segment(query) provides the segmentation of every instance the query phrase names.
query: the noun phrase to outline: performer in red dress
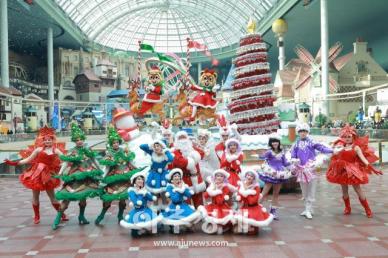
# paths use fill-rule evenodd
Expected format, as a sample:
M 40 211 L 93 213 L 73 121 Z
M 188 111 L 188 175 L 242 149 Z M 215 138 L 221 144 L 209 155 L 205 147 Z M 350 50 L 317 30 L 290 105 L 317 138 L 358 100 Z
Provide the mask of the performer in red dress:
M 24 159 L 16 161 L 5 160 L 5 163 L 12 166 L 30 164 L 32 165 L 22 173 L 19 178 L 20 182 L 27 188 L 32 190 L 33 196 L 32 201 L 32 205 L 34 212 L 34 224 L 40 224 L 39 196 L 41 191 L 46 191 L 47 194 L 54 208 L 58 211 L 60 207 L 60 203 L 55 199 L 54 189 L 60 185 L 60 180 L 52 178 L 52 176 L 57 174 L 60 169 L 60 162 L 59 155 L 65 152 L 64 145 L 56 142 L 55 129 L 49 128 L 46 126 L 40 129 L 33 146 L 29 146 L 29 148 L 20 152 L 20 156 Z M 62 220 L 67 220 L 66 216 L 63 213 Z
M 261 227 L 267 226 L 271 223 L 273 219 L 273 215 L 267 212 L 267 210 L 259 203 L 260 197 L 260 188 L 258 182 L 258 176 L 256 172 L 247 170 L 249 171 L 244 171 L 241 175 L 241 180 L 239 184 L 237 195 L 236 199 L 241 205 L 235 217 L 238 222 L 239 229 L 238 227 L 239 232 L 255 235 L 258 233 L 258 228 Z
M 229 179 L 228 179 L 230 184 L 236 187 L 237 186 L 237 182 L 240 180 L 239 175 L 241 171 L 241 166 L 243 162 L 243 153 L 241 149 L 240 142 L 236 139 L 232 138 L 228 140 L 225 142 L 226 149 L 223 154 L 221 159 L 220 166 L 221 168 L 226 170 L 230 175 Z
M 188 103 L 194 107 L 192 113 L 191 118 L 192 122 L 195 118 L 195 116 L 197 111 L 197 107 L 213 109 L 215 109 L 218 103 L 216 99 L 216 91 L 220 88 L 216 86 L 217 74 L 214 70 L 204 69 L 201 73 L 199 85 L 194 85 L 190 88 L 198 93 L 191 101 L 190 99 Z
M 218 169 L 213 172 L 213 174 L 211 178 L 211 182 L 204 194 L 204 199 L 211 199 L 211 203 L 204 206 L 199 206 L 198 209 L 201 213 L 207 226 L 204 230 L 207 233 L 213 233 L 217 232 L 220 227 L 224 231 L 230 228 L 234 223 L 234 216 L 233 211 L 228 203 L 230 196 L 231 190 L 235 189 L 229 185 L 227 180 L 229 176 L 229 173 L 222 169 Z M 218 226 L 214 226 L 215 223 Z
M 238 140 L 239 141 L 241 141 L 241 137 L 239 133 L 238 134 L 237 125 L 235 124 L 229 125 L 228 121 L 226 119 L 223 115 L 220 115 L 217 120 L 217 124 L 219 128 L 219 133 L 221 138 L 221 142 L 216 145 L 215 148 L 216 154 L 220 161 L 225 150 L 225 142 L 230 138 L 234 138 Z
M 141 109 L 140 109 L 138 114 L 143 115 L 148 111 L 157 103 L 159 103 L 163 101 L 161 97 L 163 95 L 163 91 L 164 83 L 163 76 L 161 71 L 158 66 L 153 66 L 148 72 L 148 76 L 149 84 L 146 88 L 147 92 L 144 97 L 141 104 Z
M 343 198 L 345 205 L 344 215 L 349 215 L 351 212 L 350 200 L 348 191 L 349 185 L 352 185 L 359 198 L 360 202 L 364 208 L 368 218 L 373 217 L 372 212 L 368 204 L 365 194 L 360 185 L 368 183 L 368 175 L 373 173 L 381 175 L 382 172 L 374 169 L 371 164 L 378 160 L 378 158 L 372 149 L 368 147 L 368 143 L 369 139 L 368 136 L 362 137 L 358 136 L 355 128 L 347 125 L 341 130 L 340 139 L 335 142 L 335 151 L 330 163 L 327 173 L 327 180 L 332 183 L 340 184 L 342 188 Z
M 199 165 L 199 161 L 204 157 L 204 153 L 199 149 L 195 149 L 192 142 L 189 138 L 187 132 L 183 131 L 179 131 L 175 136 L 174 148 L 173 149 L 174 158 L 173 162 L 169 165 L 169 169 L 178 168 L 182 169 L 183 173 L 183 179 L 184 183 L 188 185 L 194 192 L 192 198 L 195 208 L 203 204 L 202 193 L 205 191 L 206 187 L 205 183 L 202 178 L 200 171 Z

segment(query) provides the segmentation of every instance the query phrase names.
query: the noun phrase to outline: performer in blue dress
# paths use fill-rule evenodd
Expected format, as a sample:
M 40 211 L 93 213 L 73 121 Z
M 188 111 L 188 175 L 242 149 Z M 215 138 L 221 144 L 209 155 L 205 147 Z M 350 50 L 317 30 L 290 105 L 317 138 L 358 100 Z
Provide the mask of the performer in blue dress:
M 148 232 L 153 233 L 157 233 L 157 228 L 158 224 L 161 220 L 161 216 L 156 215 L 148 206 L 148 202 L 156 201 L 154 200 L 158 199 L 150 193 L 144 186 L 146 174 L 144 170 L 133 175 L 131 179 L 132 187 L 128 189 L 129 205 L 133 207 L 129 213 L 124 220 L 121 220 L 120 225 L 124 227 L 132 230 L 131 232 L 132 236 L 137 236 L 144 233 Z
M 163 224 L 171 226 L 171 229 L 173 229 L 173 233 L 179 233 L 179 227 L 184 226 L 190 228 L 202 218 L 199 212 L 195 210 L 193 206 L 187 204 L 186 202 L 194 193 L 182 180 L 183 173 L 181 169 L 175 168 L 168 173 L 167 178 L 171 183 L 167 187 L 165 196 L 171 200 L 169 205 L 162 214 L 163 217 L 162 222 Z
M 146 184 L 147 190 L 153 194 L 158 195 L 158 202 L 155 203 L 155 207 L 158 211 L 164 208 L 166 201 L 162 195 L 159 194 L 166 192 L 167 181 L 166 176 L 168 173 L 167 165 L 172 162 L 174 158 L 170 151 L 166 147 L 166 146 L 162 140 L 156 140 L 151 144 L 144 144 L 140 145 L 140 149 L 150 155 L 152 163 L 146 180 Z

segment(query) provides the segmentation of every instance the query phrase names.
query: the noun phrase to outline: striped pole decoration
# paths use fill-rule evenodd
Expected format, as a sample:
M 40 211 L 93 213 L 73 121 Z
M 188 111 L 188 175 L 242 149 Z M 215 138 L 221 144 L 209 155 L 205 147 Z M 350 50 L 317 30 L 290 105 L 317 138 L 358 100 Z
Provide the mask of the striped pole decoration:
M 188 80 L 190 72 L 189 73 L 190 65 L 190 38 L 185 39 L 187 40 L 187 44 L 186 59 L 186 70 L 185 79 L 186 87 L 189 87 L 189 80 Z
M 141 83 L 141 56 L 142 58 L 141 53 L 141 42 L 139 39 L 138 44 L 139 44 L 138 55 L 138 60 L 137 75 L 139 86 Z

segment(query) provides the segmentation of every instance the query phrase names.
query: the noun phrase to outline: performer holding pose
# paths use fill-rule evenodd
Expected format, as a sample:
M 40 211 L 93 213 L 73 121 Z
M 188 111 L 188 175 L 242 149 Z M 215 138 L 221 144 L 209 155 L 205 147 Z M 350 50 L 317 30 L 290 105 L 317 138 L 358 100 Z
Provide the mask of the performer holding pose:
M 145 144 L 140 145 L 140 149 L 150 155 L 152 163 L 146 180 L 146 184 L 147 190 L 153 194 L 158 195 L 166 191 L 167 181 L 166 177 L 168 173 L 167 165 L 173 161 L 174 157 L 166 147 L 163 141 L 159 140 L 155 140 L 151 145 Z M 164 209 L 164 204 L 166 204 L 166 200 L 160 195 L 160 204 L 156 203 L 156 207 L 158 211 Z
M 240 203 L 240 207 L 235 217 L 238 222 L 239 230 L 243 232 L 252 235 L 256 235 L 258 232 L 258 228 L 261 227 L 267 226 L 271 223 L 273 219 L 273 215 L 267 212 L 267 211 L 263 206 L 259 204 L 260 194 L 260 187 L 258 183 L 258 178 L 257 174 L 253 171 L 248 170 L 241 173 L 241 180 L 239 183 L 237 199 Z
M 222 169 L 218 169 L 213 171 L 213 175 L 211 178 L 211 182 L 204 194 L 204 198 L 207 199 L 211 198 L 211 203 L 204 206 L 199 206 L 198 209 L 201 213 L 204 220 L 208 227 L 205 228 L 206 233 L 212 233 L 219 232 L 219 228 L 225 231 L 231 228 L 234 223 L 234 216 L 233 211 L 228 203 L 230 197 L 231 189 L 235 190 L 234 187 L 230 187 L 227 180 L 229 176 L 229 173 Z
M 127 150 L 123 150 L 120 146 L 122 139 L 115 129 L 112 126 L 108 131 L 108 141 L 109 145 L 104 158 L 99 161 L 100 164 L 104 166 L 104 175 L 101 183 L 104 185 L 104 192 L 100 197 L 103 202 L 102 209 L 94 224 L 99 225 L 104 218 L 105 214 L 111 205 L 112 201 L 117 200 L 119 201 L 119 208 L 117 217 L 119 222 L 123 219 L 123 215 L 126 205 L 125 201 L 127 198 L 127 190 L 130 185 L 130 179 L 133 174 L 143 169 L 136 169 L 134 165 L 131 164 L 135 157 L 134 153 Z
M 5 160 L 5 163 L 12 166 L 30 164 L 32 165 L 22 173 L 19 178 L 20 182 L 27 188 L 32 190 L 33 197 L 32 200 L 32 205 L 34 213 L 34 223 L 39 225 L 40 221 L 39 197 L 41 191 L 46 191 L 53 207 L 58 211 L 60 207 L 59 202 L 55 199 L 54 189 L 60 185 L 60 180 L 51 177 L 60 171 L 60 161 L 59 156 L 65 151 L 64 144 L 60 144 L 56 142 L 55 129 L 46 126 L 40 129 L 33 146 L 29 146 L 29 148 L 20 152 L 20 154 L 23 159 L 18 161 Z M 65 214 L 62 214 L 60 218 L 63 221 L 67 221 Z
M 128 189 L 129 206 L 133 207 L 124 220 L 120 221 L 120 225 L 125 228 L 131 229 L 132 236 L 137 236 L 146 232 L 157 233 L 157 225 L 161 220 L 161 216 L 158 216 L 148 207 L 148 203 L 157 200 L 157 197 L 152 195 L 145 187 L 145 181 L 146 173 L 143 169 L 143 171 L 135 173 L 131 178 L 132 187 Z
M 187 204 L 186 201 L 192 196 L 194 192 L 182 181 L 183 174 L 182 170 L 178 168 L 173 168 L 167 176 L 168 180 L 172 183 L 167 186 L 166 197 L 171 200 L 169 205 L 162 214 L 163 218 L 162 220 L 163 224 L 171 226 L 172 232 L 175 233 L 179 233 L 180 226 L 184 226 L 190 229 L 195 223 L 199 221 L 201 217 L 199 212 L 195 210 L 193 206 Z
M 262 193 L 262 200 L 266 199 L 271 188 L 273 188 L 273 196 L 270 211 L 271 214 L 273 214 L 275 220 L 278 220 L 278 216 L 277 212 L 279 204 L 279 195 L 282 183 L 286 182 L 292 175 L 288 168 L 291 164 L 287 159 L 284 151 L 281 146 L 280 140 L 280 136 L 273 134 L 269 136 L 269 140 L 268 144 L 271 149 L 259 156 L 266 161 L 259 172 L 259 176 L 261 180 L 265 183 Z
M 347 125 L 341 130 L 340 139 L 336 141 L 336 145 L 335 152 L 331 160 L 327 173 L 327 180 L 332 183 L 340 184 L 342 189 L 343 199 L 345 206 L 344 214 L 347 215 L 351 214 L 351 209 L 348 189 L 350 184 L 357 194 L 360 202 L 364 208 L 367 216 L 369 219 L 373 216 L 364 192 L 360 185 L 368 183 L 368 174 L 374 173 L 382 176 L 382 172 L 375 169 L 370 165 L 379 159 L 375 154 L 373 150 L 368 147 L 369 140 L 368 136 L 362 137 L 358 136 L 355 128 Z
M 60 219 L 71 201 L 79 201 L 79 210 L 80 208 L 78 219 L 80 225 L 89 224 L 89 222 L 85 217 L 86 199 L 98 196 L 101 194 L 98 177 L 102 175 L 103 173 L 99 167 L 95 159 L 96 153 L 83 145 L 86 138 L 85 134 L 76 124 L 72 124 L 71 129 L 71 140 L 77 145 L 72 149 L 71 149 L 67 155 L 59 156 L 64 162 L 58 177 L 64 182 L 62 189 L 56 193 L 56 198 L 63 201 L 52 226 L 52 229 L 57 229 L 60 222 Z
M 240 180 L 239 175 L 241 171 L 241 166 L 243 162 L 243 152 L 242 152 L 239 140 L 235 139 L 236 138 L 232 138 L 228 140 L 227 140 L 225 144 L 226 148 L 224 154 L 223 154 L 221 159 L 220 166 L 221 168 L 226 170 L 230 175 L 228 179 L 229 183 L 234 186 L 237 187 L 237 182 Z
M 304 216 L 308 219 L 312 219 L 313 211 L 312 205 L 315 200 L 315 196 L 317 179 L 316 169 L 320 166 L 323 161 L 317 157 L 316 151 L 327 154 L 333 153 L 333 150 L 330 148 L 314 141 L 310 138 L 308 136 L 310 129 L 310 127 L 305 123 L 298 125 L 296 129 L 298 133 L 300 138 L 295 142 L 291 149 L 291 155 L 292 161 L 296 166 L 292 169 L 292 173 L 296 175 L 297 180 L 300 184 L 305 205 L 305 210 L 299 215 Z
M 213 171 L 219 168 L 219 161 L 214 148 L 214 145 L 210 138 L 211 138 L 211 132 L 205 129 L 198 129 L 198 142 L 197 147 L 203 151 L 204 153 L 204 157 L 199 163 L 201 170 L 201 174 L 203 179 L 206 181 L 208 177 L 212 176 Z

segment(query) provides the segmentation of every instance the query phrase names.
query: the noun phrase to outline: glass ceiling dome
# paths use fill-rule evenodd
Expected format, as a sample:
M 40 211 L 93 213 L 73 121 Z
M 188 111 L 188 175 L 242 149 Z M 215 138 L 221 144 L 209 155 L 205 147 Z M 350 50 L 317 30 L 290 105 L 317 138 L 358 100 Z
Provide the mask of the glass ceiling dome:
M 207 45 L 209 49 L 222 48 L 236 43 L 245 32 L 246 23 L 252 14 L 259 22 L 278 0 L 174 0 L 55 0 L 58 4 L 86 35 L 91 40 L 111 48 L 134 51 L 138 51 L 138 41 L 155 46 L 155 50 L 159 52 L 186 52 L 186 38 L 198 41 Z

